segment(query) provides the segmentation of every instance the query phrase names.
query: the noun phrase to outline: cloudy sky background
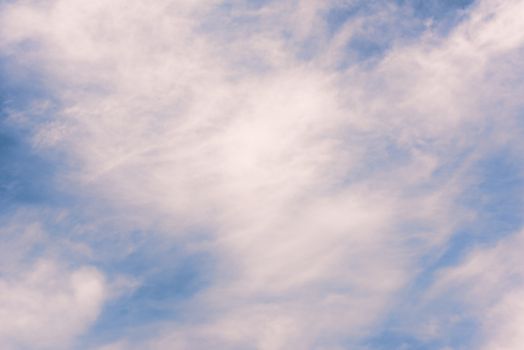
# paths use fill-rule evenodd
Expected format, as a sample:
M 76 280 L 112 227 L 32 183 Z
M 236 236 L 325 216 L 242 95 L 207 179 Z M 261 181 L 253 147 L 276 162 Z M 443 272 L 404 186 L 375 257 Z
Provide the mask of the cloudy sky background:
M 348 349 L 521 350 L 524 346 L 524 232 L 522 216 L 524 181 L 524 0 L 279 0 L 88 0 L 0 0 L 0 349 L 218 349 Z

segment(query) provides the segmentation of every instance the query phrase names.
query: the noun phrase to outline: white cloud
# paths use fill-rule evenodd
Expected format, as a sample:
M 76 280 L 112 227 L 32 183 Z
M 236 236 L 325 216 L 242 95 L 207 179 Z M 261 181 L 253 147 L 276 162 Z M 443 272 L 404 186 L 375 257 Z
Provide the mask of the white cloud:
M 196 315 L 189 325 L 168 325 L 163 337 L 153 340 L 151 347 L 207 348 L 215 340 L 221 349 L 254 344 L 261 349 L 307 348 L 340 336 L 361 338 L 386 314 L 396 295 L 418 273 L 417 258 L 442 246 L 458 224 L 470 218 L 470 214 L 454 202 L 468 184 L 471 163 L 495 142 L 486 132 L 489 109 L 499 102 L 503 115 L 511 115 L 520 96 L 507 93 L 493 64 L 522 47 L 521 1 L 483 1 L 474 8 L 470 17 L 444 39 L 427 32 L 416 42 L 391 48 L 376 65 L 354 64 L 344 71 L 332 68 L 344 56 L 344 43 L 358 31 L 347 25 L 339 36 L 331 40 L 321 25 L 325 3 L 285 1 L 255 8 L 234 3 L 232 13 L 209 2 L 157 1 L 146 5 L 138 1 L 59 1 L 19 2 L 4 6 L 0 19 L 0 49 L 39 68 L 62 107 L 47 124 L 36 128 L 34 145 L 66 152 L 75 170 L 62 176 L 87 198 L 107 202 L 146 226 L 162 221 L 175 236 L 188 233 L 187 227 L 201 226 L 211 233 L 210 249 L 219 259 L 215 284 L 199 294 L 186 308 Z M 329 42 L 314 48 L 311 60 L 299 57 L 303 42 L 321 38 Z M 444 179 L 434 171 L 458 160 L 464 164 Z M 98 278 L 84 271 L 81 284 L 93 285 Z M 28 282 L 23 278 L 7 289 L 25 288 Z M 74 285 L 74 271 L 62 283 Z M 462 155 L 473 148 L 469 158 Z
M 44 260 L 38 262 L 28 271 L 19 271 L 20 275 L 16 278 L 0 280 L 0 293 L 1 297 L 0 310 L 1 319 L 0 326 L 0 343 L 3 349 L 12 349 L 28 347 L 35 349 L 67 348 L 71 340 L 83 333 L 90 324 L 96 319 L 105 298 L 105 284 L 101 274 L 94 268 L 82 268 L 70 271 L 62 270 L 52 262 Z
M 103 274 L 95 268 L 87 265 L 75 267 L 61 260 L 51 252 L 57 248 L 45 249 L 50 240 L 38 223 L 24 224 L 14 221 L 0 230 L 2 264 L 0 282 L 0 346 L 4 349 L 69 349 L 75 338 L 84 333 L 97 318 L 108 296 L 109 288 Z M 49 251 L 46 253 L 37 252 L 38 250 Z M 55 239 L 54 244 L 61 243 Z

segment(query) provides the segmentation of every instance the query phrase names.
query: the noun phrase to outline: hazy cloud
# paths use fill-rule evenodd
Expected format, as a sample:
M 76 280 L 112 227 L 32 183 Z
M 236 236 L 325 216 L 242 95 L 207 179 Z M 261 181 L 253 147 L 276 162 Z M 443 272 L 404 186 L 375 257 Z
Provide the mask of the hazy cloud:
M 10 123 L 30 128 L 32 146 L 43 154 L 63 154 L 56 177 L 80 203 L 79 208 L 87 208 L 102 222 L 158 232 L 173 244 L 185 243 L 216 258 L 210 283 L 186 300 L 176 319 L 155 323 L 153 333 L 134 342 L 124 335 L 108 348 L 114 348 L 225 349 L 329 349 L 365 346 L 366 339 L 380 333 L 385 322 L 420 277 L 440 258 L 462 227 L 478 219 L 476 207 L 464 204 L 479 175 L 477 164 L 496 148 L 520 149 L 518 116 L 522 108 L 522 49 L 524 42 L 523 1 L 480 1 L 470 6 L 444 35 L 422 17 L 412 16 L 406 6 L 384 1 L 375 6 L 359 7 L 359 2 L 321 1 L 154 1 L 18 1 L 2 4 L 0 15 L 0 51 L 19 70 L 32 69 L 42 76 L 49 100 L 44 118 L 35 122 L 34 111 L 22 108 L 10 114 Z M 2 294 L 23 296 L 28 304 L 50 298 L 50 310 L 33 321 L 51 325 L 56 314 L 81 304 L 64 336 L 43 330 L 35 342 L 68 341 L 95 320 L 107 293 L 103 272 L 91 267 L 62 268 L 43 259 L 1 286 Z M 447 268 L 437 275 L 425 301 L 458 285 L 479 286 L 474 298 L 487 312 L 473 315 L 485 322 L 485 349 L 518 347 L 523 336 L 505 337 L 514 331 L 519 293 L 504 257 L 514 245 L 502 243 L 486 253 L 474 253 L 461 265 Z M 484 288 L 491 281 L 477 280 L 483 266 L 493 268 L 499 289 Z M 19 337 L 14 325 L 4 328 L 1 338 Z M 21 317 L 32 314 L 31 305 L 23 304 Z M 484 301 L 502 294 L 504 299 L 495 304 Z M 50 296 L 55 282 L 63 296 Z M 339 11 L 336 27 L 331 11 Z M 413 337 L 424 337 L 414 328 Z

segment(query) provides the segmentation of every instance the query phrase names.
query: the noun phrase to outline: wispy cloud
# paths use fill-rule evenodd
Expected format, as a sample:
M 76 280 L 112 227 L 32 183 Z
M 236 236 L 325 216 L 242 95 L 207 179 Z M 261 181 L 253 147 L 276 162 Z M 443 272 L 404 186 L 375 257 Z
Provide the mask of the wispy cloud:
M 74 204 L 68 211 L 68 226 L 90 234 L 73 236 L 75 241 L 92 248 L 87 267 L 62 267 L 36 262 L 27 273 L 15 264 L 9 269 L 17 278 L 4 287 L 7 300 L 35 281 L 53 280 L 67 292 L 77 288 L 67 305 L 83 304 L 67 335 L 51 336 L 53 344 L 36 337 L 31 347 L 66 346 L 96 320 L 106 300 L 107 275 L 122 273 L 133 275 L 133 269 L 116 264 L 132 255 L 143 257 L 161 248 L 136 241 L 150 234 L 167 246 L 180 247 L 169 260 L 164 252 L 149 260 L 136 295 L 155 300 L 156 296 L 138 292 L 153 282 L 144 275 L 173 279 L 172 268 L 194 253 L 209 258 L 190 260 L 205 267 L 189 271 L 206 274 L 206 282 L 183 296 L 177 293 L 185 279 L 155 286 L 174 296 L 161 302 L 165 315 L 152 320 L 145 316 L 134 335 L 126 326 L 110 335 L 98 336 L 96 326 L 76 345 L 163 349 L 251 348 L 266 349 L 397 348 L 411 344 L 375 342 L 384 331 L 397 331 L 419 343 L 453 347 L 455 340 L 440 331 L 439 321 L 426 318 L 427 303 L 462 303 L 469 295 L 460 286 L 457 299 L 447 295 L 455 285 L 478 286 L 487 296 L 473 296 L 483 309 L 469 317 L 480 322 L 485 341 L 476 347 L 496 348 L 517 321 L 507 306 L 518 300 L 519 287 L 505 271 L 493 274 L 510 285 L 494 290 L 483 287 L 491 283 L 475 272 L 464 275 L 470 260 L 493 266 L 514 244 L 502 243 L 491 253 L 469 253 L 466 248 L 455 261 L 445 261 L 457 237 L 485 222 L 482 204 L 469 201 L 483 175 L 480 163 L 497 151 L 506 152 L 510 160 L 520 163 L 522 92 L 523 2 L 487 0 L 447 9 L 432 7 L 433 18 L 409 2 L 286 1 L 102 1 L 14 1 L 0 5 L 0 50 L 14 72 L 30 72 L 39 77 L 44 95 L 29 107 L 6 108 L 6 125 L 27 128 L 33 152 L 52 159 L 55 179 Z M 33 324 L 46 325 L 65 306 L 50 304 Z M 29 302 L 48 297 L 49 282 L 37 283 Z M 107 239 L 119 252 L 93 249 Z M 491 244 L 502 238 L 500 224 L 494 223 Z M 499 331 L 489 331 L 492 320 L 505 318 Z M 503 294 L 508 301 L 495 304 L 485 301 Z M 406 318 L 391 330 L 387 319 Z M 16 334 L 8 330 L 0 338 L 10 339 Z M 469 346 L 471 339 L 463 338 L 460 346 Z M 400 307 L 412 298 L 410 310 Z M 468 240 L 472 250 L 478 240 Z M 517 336 L 511 346 L 522 344 Z M 91 304 L 79 300 L 84 294 Z

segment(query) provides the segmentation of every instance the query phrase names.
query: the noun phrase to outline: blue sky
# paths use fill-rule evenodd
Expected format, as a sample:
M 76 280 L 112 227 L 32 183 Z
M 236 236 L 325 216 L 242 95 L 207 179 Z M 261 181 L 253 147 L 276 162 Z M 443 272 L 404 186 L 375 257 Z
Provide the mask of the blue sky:
M 198 349 L 512 350 L 524 347 L 524 301 L 523 160 L 523 94 L 524 2 L 520 0 L 272 1 L 217 0 L 144 2 L 132 0 L 91 1 L 69 0 L 29 1 L 0 1 L 0 322 L 0 349 Z

